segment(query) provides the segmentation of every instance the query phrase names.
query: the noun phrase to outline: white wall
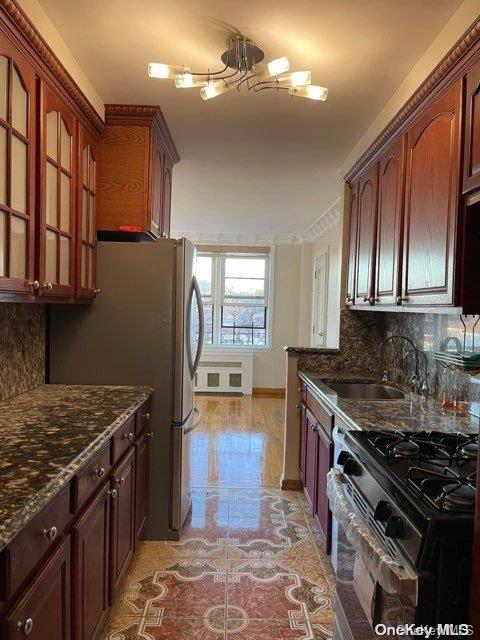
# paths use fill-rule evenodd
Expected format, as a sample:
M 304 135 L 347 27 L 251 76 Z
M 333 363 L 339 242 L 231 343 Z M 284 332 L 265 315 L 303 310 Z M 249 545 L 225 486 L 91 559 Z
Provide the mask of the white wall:
M 83 92 L 92 105 L 102 118 L 104 117 L 104 101 L 93 86 L 67 46 L 61 35 L 50 20 L 45 12 L 37 0 L 17 0 L 19 4 L 48 44 Z M 80 30 L 83 25 L 79 25 Z

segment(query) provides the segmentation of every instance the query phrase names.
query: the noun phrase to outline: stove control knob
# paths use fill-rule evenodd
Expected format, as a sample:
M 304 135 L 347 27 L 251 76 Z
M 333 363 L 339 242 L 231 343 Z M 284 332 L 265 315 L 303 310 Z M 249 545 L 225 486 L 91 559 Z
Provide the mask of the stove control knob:
M 376 506 L 373 516 L 375 520 L 380 521 L 387 521 L 391 515 L 391 506 L 389 502 L 384 500 L 379 500 Z
M 348 476 L 359 476 L 361 472 L 360 468 L 358 464 L 354 458 L 350 457 L 345 460 L 343 467 L 343 473 Z
M 339 466 L 343 467 L 346 461 L 351 457 L 349 453 L 347 451 L 343 450 L 339 453 L 337 462 Z
M 404 531 L 404 523 L 402 518 L 398 516 L 391 515 L 388 519 L 386 524 L 385 531 L 385 535 L 390 538 L 402 538 Z

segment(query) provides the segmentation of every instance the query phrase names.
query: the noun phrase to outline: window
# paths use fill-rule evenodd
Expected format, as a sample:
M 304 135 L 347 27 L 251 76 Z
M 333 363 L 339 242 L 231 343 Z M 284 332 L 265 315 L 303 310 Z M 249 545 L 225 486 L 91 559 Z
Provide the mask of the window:
M 269 343 L 268 320 L 269 279 L 270 255 L 265 253 L 205 253 L 199 252 L 196 259 L 195 272 L 202 296 L 205 316 L 205 334 L 204 345 L 244 347 L 267 347 Z

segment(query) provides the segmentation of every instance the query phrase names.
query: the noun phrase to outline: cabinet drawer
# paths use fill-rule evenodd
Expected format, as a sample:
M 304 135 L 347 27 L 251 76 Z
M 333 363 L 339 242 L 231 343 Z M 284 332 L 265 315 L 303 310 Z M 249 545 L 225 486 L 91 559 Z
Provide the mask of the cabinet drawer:
M 135 415 L 132 415 L 112 438 L 112 463 L 115 464 L 131 446 L 135 437 Z
M 32 640 L 67 640 L 71 639 L 70 620 L 70 540 L 68 536 L 39 573 L 32 584 L 5 619 L 2 638 L 6 640 L 21 640 L 31 634 Z
M 82 470 L 77 473 L 74 479 L 74 507 L 76 512 L 89 499 L 105 480 L 110 469 L 110 445 L 109 441 Z
M 308 388 L 307 391 L 307 398 L 306 403 L 311 412 L 313 413 L 318 421 L 326 432 L 331 435 L 333 429 L 334 419 L 334 414 L 325 408 L 320 402 L 312 393 Z
M 151 402 L 149 398 L 137 411 L 136 416 L 136 436 L 139 436 L 147 427 L 150 421 L 151 415 Z
M 11 597 L 22 584 L 34 568 L 56 543 L 67 527 L 70 517 L 70 485 L 67 485 L 56 498 L 51 501 L 14 539 L 7 548 L 6 560 L 7 564 L 7 598 Z

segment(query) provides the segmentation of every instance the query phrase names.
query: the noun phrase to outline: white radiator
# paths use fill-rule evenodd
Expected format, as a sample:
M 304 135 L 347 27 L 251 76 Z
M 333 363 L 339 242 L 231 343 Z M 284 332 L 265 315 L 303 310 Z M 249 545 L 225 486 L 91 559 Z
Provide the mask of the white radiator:
M 229 353 L 218 353 L 212 354 L 206 353 L 202 356 L 194 382 L 195 390 L 199 392 L 225 393 L 232 392 L 240 393 L 248 395 L 252 395 L 252 379 L 253 359 L 253 355 L 233 355 Z

